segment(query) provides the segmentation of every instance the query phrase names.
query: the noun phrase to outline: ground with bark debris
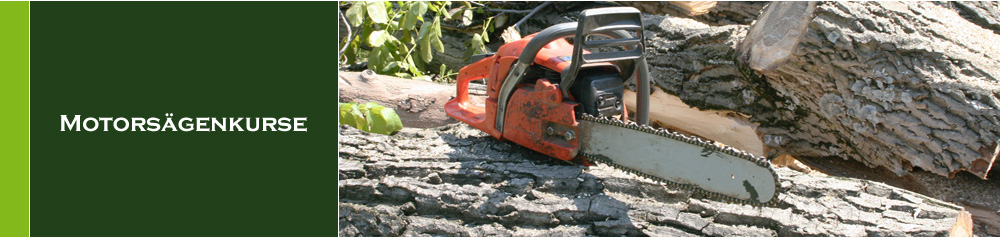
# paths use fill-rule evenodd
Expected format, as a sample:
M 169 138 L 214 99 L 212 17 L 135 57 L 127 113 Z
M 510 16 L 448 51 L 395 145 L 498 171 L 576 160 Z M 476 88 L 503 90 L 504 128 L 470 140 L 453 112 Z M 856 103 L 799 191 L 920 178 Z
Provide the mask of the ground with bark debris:
M 350 127 L 342 127 L 339 140 L 340 236 L 437 236 L 646 236 L 832 236 L 942 236 L 954 223 L 959 207 L 909 191 L 867 180 L 806 174 L 784 168 L 778 169 L 784 191 L 777 207 L 754 207 L 710 201 L 685 191 L 671 189 L 652 181 L 619 171 L 604 165 L 585 167 L 558 161 L 508 142 L 502 142 L 463 124 L 428 129 L 407 128 L 393 136 L 364 133 Z

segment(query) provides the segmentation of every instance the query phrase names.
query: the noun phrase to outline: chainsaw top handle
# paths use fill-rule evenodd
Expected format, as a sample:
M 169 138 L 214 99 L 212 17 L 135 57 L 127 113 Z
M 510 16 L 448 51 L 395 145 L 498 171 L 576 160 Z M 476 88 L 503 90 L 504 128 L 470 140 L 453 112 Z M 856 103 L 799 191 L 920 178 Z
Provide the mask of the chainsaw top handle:
M 636 121 L 640 125 L 648 125 L 649 119 L 649 100 L 650 90 L 648 66 L 644 54 L 644 46 L 643 31 L 640 12 L 636 9 L 631 7 L 607 7 L 582 11 L 579 22 L 562 23 L 547 28 L 537 34 L 528 42 L 519 56 L 517 62 L 510 70 L 499 91 L 495 127 L 498 131 L 502 132 L 508 103 L 513 91 L 521 82 L 526 70 L 534 61 L 540 49 L 552 41 L 568 37 L 574 36 L 574 50 L 571 66 L 562 72 L 561 88 L 565 97 L 569 96 L 568 90 L 575 79 L 580 68 L 583 64 L 590 63 L 620 61 L 632 61 L 635 69 L 637 93 Z M 620 46 L 626 47 L 625 51 L 593 53 L 583 54 L 583 48 L 613 47 Z M 588 35 L 601 35 L 611 38 L 611 40 L 586 40 Z M 629 78 L 632 73 L 633 69 L 623 69 L 622 74 Z M 632 36 L 628 31 L 636 31 L 636 37 Z

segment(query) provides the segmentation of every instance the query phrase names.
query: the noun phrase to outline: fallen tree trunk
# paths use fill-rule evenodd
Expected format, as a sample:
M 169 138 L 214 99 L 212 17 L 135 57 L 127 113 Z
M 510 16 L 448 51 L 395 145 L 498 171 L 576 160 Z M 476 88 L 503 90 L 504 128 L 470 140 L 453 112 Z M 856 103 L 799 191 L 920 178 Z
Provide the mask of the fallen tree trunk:
M 996 41 L 1000 36 L 963 18 L 956 12 L 929 2 L 777 2 L 767 7 L 737 49 L 742 65 L 763 75 L 771 91 L 768 96 L 776 107 L 788 113 L 776 114 L 773 120 L 790 123 L 786 125 L 764 124 L 758 131 L 776 140 L 766 145 L 782 153 L 811 156 L 837 156 L 853 158 L 872 166 L 882 166 L 902 174 L 914 167 L 949 176 L 961 171 L 968 171 L 982 178 L 986 177 L 1000 150 L 1000 48 Z
M 763 1 L 730 1 L 710 2 L 712 1 L 692 2 L 658 1 L 618 1 L 623 5 L 635 7 L 644 13 L 648 14 L 677 16 L 682 17 L 687 17 L 709 25 L 716 26 L 735 24 L 749 25 L 756 19 L 767 2 Z
M 559 161 L 508 142 L 502 142 L 466 125 L 459 123 L 435 129 L 407 128 L 394 136 L 364 133 L 349 127 L 342 127 L 339 139 L 340 236 L 415 236 L 419 235 L 460 236 L 826 236 L 942 236 L 950 233 L 962 208 L 954 205 L 880 183 L 864 180 L 805 174 L 779 167 L 783 192 L 776 207 L 754 207 L 716 202 L 602 165 L 587 168 Z
M 834 156 L 862 161 L 869 166 L 883 166 L 901 175 L 915 166 L 942 175 L 952 175 L 960 171 L 968 171 L 984 179 L 996 158 L 999 126 L 997 66 L 996 45 L 986 43 L 998 36 L 965 20 L 953 11 L 933 4 L 919 3 L 849 3 L 824 3 L 810 8 L 807 3 L 781 3 L 808 7 L 768 15 L 783 21 L 774 22 L 763 16 L 752 29 L 742 25 L 712 26 L 691 19 L 647 15 L 647 57 L 656 86 L 668 95 L 654 93 L 651 97 L 679 97 L 685 104 L 701 110 L 729 111 L 748 116 L 763 148 L 740 148 L 749 151 L 761 151 L 772 157 L 784 154 L 815 157 Z M 897 14 L 921 15 L 913 23 L 886 23 L 885 17 L 912 19 Z M 796 37 L 760 36 L 794 28 L 799 26 L 803 32 L 787 34 Z M 913 5 L 912 11 L 892 11 L 893 4 Z M 892 33 L 907 31 L 893 27 L 908 27 L 914 31 L 898 37 Z M 728 127 L 728 125 L 709 124 L 701 126 L 709 130 Z M 947 32 L 943 21 L 963 31 Z M 706 124 L 699 121 L 688 121 L 675 126 Z M 710 139 L 721 141 L 725 138 L 699 134 Z M 834 9 L 850 9 L 852 16 Z M 881 13 L 865 15 L 859 9 Z M 823 20 L 834 16 L 841 16 L 841 20 Z M 765 12 L 776 12 L 776 4 Z M 760 47 L 766 40 L 771 48 Z M 742 51 L 733 50 L 742 42 Z M 758 47 L 757 51 L 746 51 L 752 46 Z M 741 63 L 735 58 L 747 59 Z
M 363 72 L 350 72 L 342 71 L 338 72 L 338 94 L 340 102 L 354 102 L 361 103 L 374 102 L 387 107 L 393 108 L 400 117 L 404 127 L 430 128 L 457 122 L 444 112 L 444 104 L 454 96 L 455 86 L 424 81 L 405 79 L 382 75 L 375 75 L 370 69 Z

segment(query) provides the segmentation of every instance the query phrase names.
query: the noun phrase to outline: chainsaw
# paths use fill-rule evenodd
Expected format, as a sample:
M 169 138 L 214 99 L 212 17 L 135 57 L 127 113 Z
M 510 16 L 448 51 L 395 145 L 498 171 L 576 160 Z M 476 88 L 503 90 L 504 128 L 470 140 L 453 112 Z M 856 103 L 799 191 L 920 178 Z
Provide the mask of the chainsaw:
M 501 46 L 497 52 L 475 56 L 481 58 L 461 69 L 457 78 L 457 95 L 444 106 L 447 114 L 498 139 L 510 141 L 557 159 L 588 165 L 602 163 L 677 188 L 689 190 L 718 200 L 761 206 L 775 204 L 780 188 L 777 175 L 766 159 L 711 141 L 649 126 L 649 112 L 650 78 L 644 52 L 643 28 L 640 12 L 633 7 L 608 7 L 582 11 L 578 21 L 553 25 L 539 32 Z M 469 83 L 478 80 L 486 80 L 486 99 L 484 104 L 473 104 L 469 98 Z M 633 75 L 637 93 L 634 118 L 630 119 L 623 98 L 626 82 L 632 82 Z

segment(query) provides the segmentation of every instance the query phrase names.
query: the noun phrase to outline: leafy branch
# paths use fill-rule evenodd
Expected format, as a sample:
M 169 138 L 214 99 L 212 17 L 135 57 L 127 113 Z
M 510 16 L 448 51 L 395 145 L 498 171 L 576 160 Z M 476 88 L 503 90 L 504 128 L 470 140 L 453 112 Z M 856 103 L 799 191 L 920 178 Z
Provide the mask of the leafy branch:
M 375 2 L 357 1 L 351 3 L 345 14 L 349 28 L 354 29 L 342 43 L 346 47 L 342 51 L 343 62 L 349 65 L 367 60 L 367 68 L 381 74 L 407 78 L 430 80 L 430 63 L 434 57 L 434 52 L 444 52 L 444 46 L 441 40 L 441 22 L 450 19 L 460 21 L 463 26 L 471 25 L 475 13 L 486 14 L 483 7 L 473 6 L 471 2 L 459 2 L 459 6 L 449 9 L 453 3 L 445 1 Z M 488 33 L 494 29 L 494 16 L 486 17 L 482 31 L 474 34 L 466 44 L 468 48 L 465 53 L 466 59 L 477 53 L 487 53 L 485 45 L 489 40 Z M 457 74 L 442 64 L 438 69 L 439 80 L 447 80 Z M 425 15 L 430 12 L 433 16 L 425 20 Z

